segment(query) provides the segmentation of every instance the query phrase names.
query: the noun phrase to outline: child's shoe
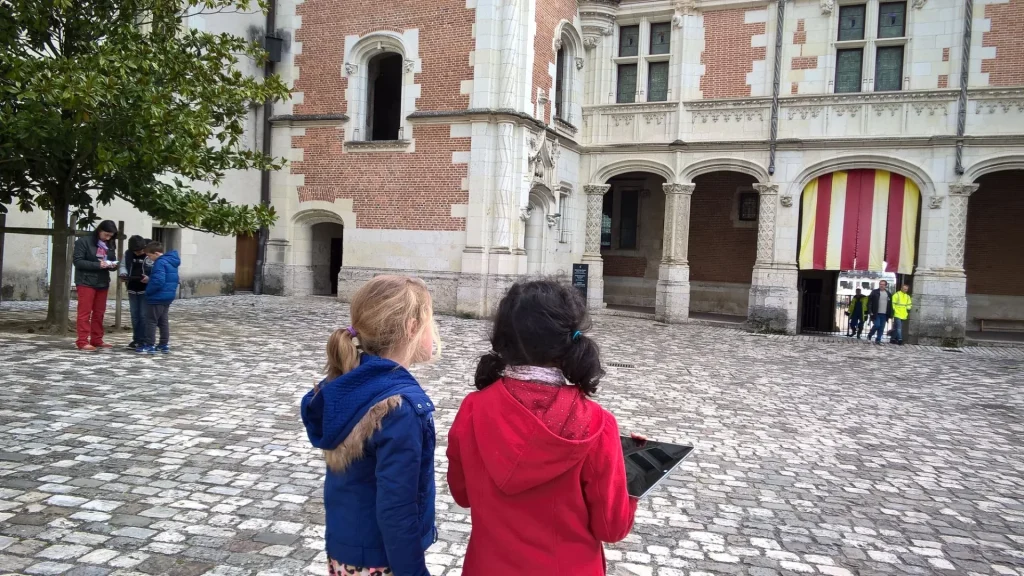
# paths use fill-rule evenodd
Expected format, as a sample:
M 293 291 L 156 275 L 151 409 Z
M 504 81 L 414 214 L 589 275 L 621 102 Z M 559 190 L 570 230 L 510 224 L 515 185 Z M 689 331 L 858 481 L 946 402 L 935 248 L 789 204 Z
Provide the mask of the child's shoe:
M 130 350 L 137 350 L 141 345 L 141 344 L 135 341 L 133 341 L 127 345 L 126 348 Z
M 137 353 L 144 354 L 156 354 L 156 348 L 152 346 L 139 346 L 136 350 Z
M 165 354 L 169 354 L 170 350 L 168 345 L 160 345 L 155 348 L 156 351 Z

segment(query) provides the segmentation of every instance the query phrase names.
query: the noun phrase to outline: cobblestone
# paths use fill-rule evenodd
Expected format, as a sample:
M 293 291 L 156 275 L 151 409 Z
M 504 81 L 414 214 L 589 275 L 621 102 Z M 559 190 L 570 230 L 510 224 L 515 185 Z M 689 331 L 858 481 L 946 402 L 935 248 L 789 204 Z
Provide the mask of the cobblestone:
M 874 347 L 836 339 L 763 336 L 703 325 L 660 326 L 645 320 L 600 316 L 593 331 L 611 367 L 597 398 L 619 418 L 620 426 L 661 440 L 694 443 L 695 455 L 640 506 L 632 535 L 606 553 L 612 575 L 699 576 L 706 574 L 782 575 L 961 574 L 1024 576 L 1024 388 L 1024 353 L 1014 349 L 948 351 L 924 347 Z M 132 576 L 145 574 L 251 576 L 324 574 L 321 459 L 308 445 L 297 416 L 297 400 L 317 379 L 329 331 L 346 324 L 347 309 L 333 300 L 231 297 L 177 302 L 172 308 L 172 355 L 140 357 L 122 350 L 82 355 L 66 342 L 24 332 L 0 334 L 0 573 Z M 445 489 L 444 437 L 462 397 L 471 389 L 476 356 L 486 351 L 485 322 L 440 317 L 446 357 L 415 372 L 438 405 L 438 542 L 428 553 L 431 574 L 458 576 L 470 528 L 468 511 L 456 507 Z M 39 303 L 3 303 L 0 320 L 39 317 Z

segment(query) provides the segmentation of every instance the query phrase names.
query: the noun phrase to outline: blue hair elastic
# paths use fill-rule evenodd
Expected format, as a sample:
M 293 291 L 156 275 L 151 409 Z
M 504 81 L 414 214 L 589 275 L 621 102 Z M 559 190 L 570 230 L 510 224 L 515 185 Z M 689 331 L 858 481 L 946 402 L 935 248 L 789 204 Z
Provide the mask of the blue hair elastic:
M 581 332 L 579 331 L 575 331 L 572 336 L 572 340 L 575 341 L 577 341 L 581 335 Z

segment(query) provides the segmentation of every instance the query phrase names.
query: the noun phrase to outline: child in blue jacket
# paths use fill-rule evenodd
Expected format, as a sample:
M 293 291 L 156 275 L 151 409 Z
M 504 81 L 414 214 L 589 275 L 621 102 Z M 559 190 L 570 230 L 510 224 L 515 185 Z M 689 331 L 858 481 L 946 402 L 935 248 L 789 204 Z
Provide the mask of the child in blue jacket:
M 154 240 L 148 244 L 145 249 L 148 259 L 153 262 L 151 275 L 143 277 L 143 281 L 146 285 L 144 315 L 146 322 L 145 338 L 142 346 L 137 348 L 137 352 L 152 354 L 158 352 L 169 353 L 169 323 L 168 318 L 169 308 L 177 294 L 179 279 L 178 271 L 181 261 L 176 250 L 165 254 L 163 244 Z M 155 339 L 157 328 L 159 328 L 160 338 L 158 345 Z
M 325 451 L 326 471 L 324 494 L 328 574 L 332 576 L 429 576 L 425 561 L 425 550 L 436 540 L 434 463 L 435 439 L 432 402 L 406 368 L 433 359 L 437 332 L 433 321 L 431 297 L 423 281 L 401 276 L 378 276 L 359 289 L 351 302 L 352 326 L 333 332 L 327 346 L 327 377 L 302 398 L 301 415 L 312 445 Z

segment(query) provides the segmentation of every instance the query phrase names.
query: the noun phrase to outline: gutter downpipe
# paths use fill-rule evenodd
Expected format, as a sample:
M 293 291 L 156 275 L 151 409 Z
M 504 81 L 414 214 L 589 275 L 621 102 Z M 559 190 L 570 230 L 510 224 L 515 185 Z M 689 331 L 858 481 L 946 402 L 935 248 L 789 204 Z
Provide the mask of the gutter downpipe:
M 258 295 L 263 294 L 264 280 L 264 270 L 266 259 L 267 243 L 269 235 L 269 228 L 264 226 L 259 229 L 257 256 L 253 287 L 253 294 Z M 263 126 L 262 153 L 266 156 L 270 156 L 272 151 L 272 128 L 270 120 L 273 112 L 273 102 L 269 99 L 264 103 L 262 122 Z M 271 205 L 270 182 L 270 170 L 261 170 L 260 201 L 262 205 L 267 206 Z M 265 28 L 264 37 L 273 35 L 276 29 L 276 0 L 269 0 Z M 274 74 L 275 63 L 268 57 L 264 65 L 264 80 Z
M 963 154 L 968 98 L 968 90 L 970 59 L 970 52 L 972 37 L 973 0 L 965 0 L 965 15 L 960 82 L 960 92 L 958 102 L 957 133 L 955 161 L 955 171 L 957 175 L 963 175 L 965 171 L 963 164 Z
M 770 140 L 770 154 L 768 171 L 769 175 L 774 175 L 778 128 L 779 96 L 780 91 L 783 36 L 786 0 L 778 0 L 777 13 L 777 24 L 774 60 L 773 83 L 773 91 L 771 111 Z

